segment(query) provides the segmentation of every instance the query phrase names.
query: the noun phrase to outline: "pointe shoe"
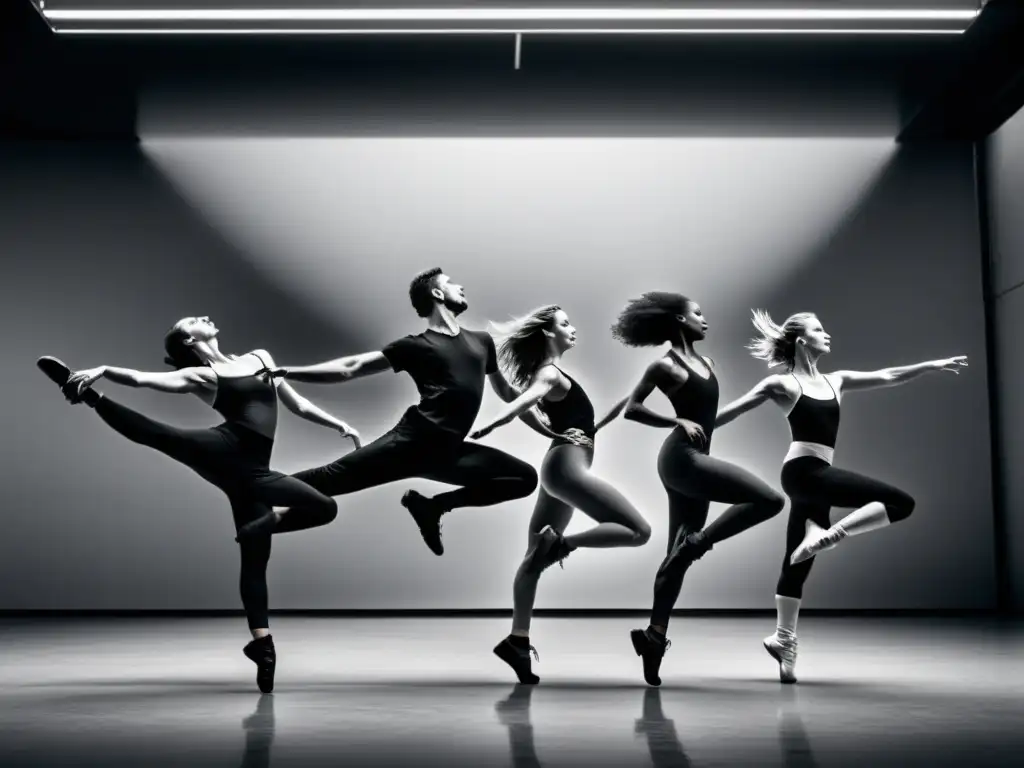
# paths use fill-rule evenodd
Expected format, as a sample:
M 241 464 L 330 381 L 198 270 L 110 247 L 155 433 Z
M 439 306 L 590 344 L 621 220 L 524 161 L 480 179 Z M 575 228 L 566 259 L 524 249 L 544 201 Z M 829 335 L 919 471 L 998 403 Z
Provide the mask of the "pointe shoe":
M 814 557 L 822 552 L 832 549 L 847 536 L 846 530 L 837 525 L 827 530 L 816 527 L 816 531 L 810 529 L 801 543 L 794 551 L 790 559 L 790 564 L 795 565 Z
M 779 671 L 780 683 L 791 684 L 798 682 L 795 673 L 795 667 L 797 656 L 797 641 L 795 635 L 790 638 L 780 637 L 777 632 L 763 639 L 763 645 L 765 649 L 779 665 Z

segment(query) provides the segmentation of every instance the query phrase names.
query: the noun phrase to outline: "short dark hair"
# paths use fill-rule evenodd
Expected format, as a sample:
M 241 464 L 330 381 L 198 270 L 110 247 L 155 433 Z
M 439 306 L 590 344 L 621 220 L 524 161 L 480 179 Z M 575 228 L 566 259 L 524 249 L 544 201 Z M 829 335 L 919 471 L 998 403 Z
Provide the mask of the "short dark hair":
M 437 286 L 437 278 L 444 272 L 439 266 L 418 273 L 412 281 L 409 288 L 409 295 L 412 306 L 420 317 L 428 317 L 437 301 L 431 292 Z

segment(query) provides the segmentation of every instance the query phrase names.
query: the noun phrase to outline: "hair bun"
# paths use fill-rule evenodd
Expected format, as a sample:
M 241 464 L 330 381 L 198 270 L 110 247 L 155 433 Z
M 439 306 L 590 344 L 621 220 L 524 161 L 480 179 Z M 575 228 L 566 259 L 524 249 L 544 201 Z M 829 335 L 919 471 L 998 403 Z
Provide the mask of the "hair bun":
M 164 361 L 166 364 L 176 368 L 177 364 L 171 357 L 170 357 L 165 356 Z

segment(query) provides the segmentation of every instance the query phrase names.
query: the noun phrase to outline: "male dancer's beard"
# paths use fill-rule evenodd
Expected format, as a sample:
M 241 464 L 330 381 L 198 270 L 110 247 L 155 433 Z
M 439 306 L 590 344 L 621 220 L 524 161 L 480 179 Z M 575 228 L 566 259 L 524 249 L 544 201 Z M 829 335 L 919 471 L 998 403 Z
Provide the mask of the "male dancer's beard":
M 468 309 L 468 303 L 464 300 L 445 299 L 442 306 L 444 306 L 456 316 L 460 315 Z

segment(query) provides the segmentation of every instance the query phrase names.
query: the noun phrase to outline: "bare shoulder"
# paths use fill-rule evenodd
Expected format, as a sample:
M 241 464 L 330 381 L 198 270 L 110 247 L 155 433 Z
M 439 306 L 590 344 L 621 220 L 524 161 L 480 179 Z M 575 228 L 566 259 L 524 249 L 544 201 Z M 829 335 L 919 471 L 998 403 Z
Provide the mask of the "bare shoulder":
M 274 367 L 275 363 L 274 359 L 267 349 L 254 349 L 249 354 L 253 355 L 260 359 L 267 367 Z
M 791 401 L 795 399 L 799 396 L 799 388 L 792 376 L 780 374 L 772 374 L 763 379 L 760 386 L 769 397 L 778 402 L 783 401 Z
M 562 375 L 554 365 L 544 365 L 535 372 L 533 379 L 534 383 L 556 384 L 562 381 Z

